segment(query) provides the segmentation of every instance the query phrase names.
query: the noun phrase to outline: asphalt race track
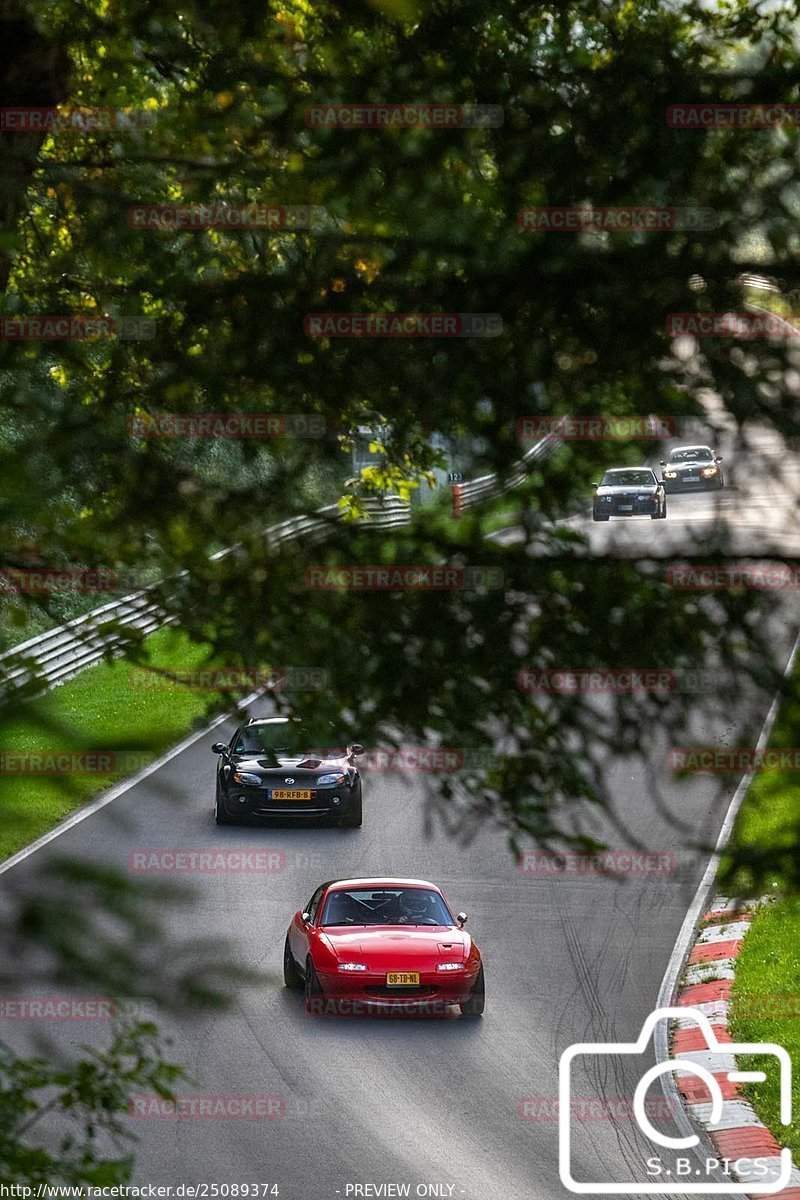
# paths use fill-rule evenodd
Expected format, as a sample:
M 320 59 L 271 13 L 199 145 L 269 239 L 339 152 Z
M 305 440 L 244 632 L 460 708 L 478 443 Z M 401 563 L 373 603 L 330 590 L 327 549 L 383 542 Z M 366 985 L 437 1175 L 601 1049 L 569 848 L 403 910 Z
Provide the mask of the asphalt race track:
M 212 816 L 214 758 L 210 743 L 228 735 L 228 726 L 213 730 L 150 777 L 12 870 L 24 873 L 52 852 L 126 866 L 131 851 L 148 847 L 274 849 L 286 856 L 284 869 L 271 873 L 196 876 L 197 906 L 166 916 L 177 941 L 198 933 L 230 937 L 241 962 L 265 973 L 264 986 L 246 990 L 230 1013 L 165 1026 L 175 1039 L 172 1056 L 185 1063 L 194 1081 L 187 1093 L 279 1096 L 281 1114 L 271 1119 L 141 1119 L 130 1122 L 140 1140 L 135 1183 L 277 1183 L 281 1197 L 311 1200 L 382 1193 L 353 1190 L 353 1185 L 409 1184 L 409 1192 L 487 1200 L 547 1200 L 568 1195 L 558 1177 L 556 1108 L 530 1102 L 558 1096 L 558 1056 L 575 1040 L 633 1040 L 653 1007 L 670 952 L 707 858 L 690 845 L 709 841 L 721 823 L 732 790 L 709 775 L 675 784 L 664 770 L 663 795 L 683 830 L 654 806 L 646 773 L 625 759 L 607 766 L 622 826 L 651 851 L 675 855 L 675 870 L 615 882 L 598 876 L 526 875 L 512 859 L 501 831 L 487 830 L 467 847 L 425 830 L 425 779 L 381 772 L 365 775 L 363 830 L 216 828 Z M 454 910 L 465 908 L 486 962 L 487 1010 L 483 1020 L 314 1019 L 304 1014 L 302 997 L 282 987 L 282 947 L 287 922 L 322 879 L 370 874 L 412 875 L 440 883 Z M 735 546 L 742 552 L 760 553 L 779 543 L 800 550 L 795 487 L 800 480 L 800 463 L 756 435 L 757 452 L 787 468 L 786 478 L 748 470 L 722 447 L 729 489 L 718 495 L 670 496 L 667 522 L 638 519 L 595 525 L 583 516 L 573 520 L 601 550 L 611 538 L 631 549 L 673 553 L 713 529 L 719 510 L 735 525 Z M 575 1125 L 575 1171 L 582 1179 L 639 1180 L 649 1146 L 631 1121 L 586 1120 Z M 576 1081 L 576 1095 L 630 1098 L 642 1068 L 629 1068 Z M 703 739 L 735 739 L 740 722 L 759 725 L 770 698 L 750 695 L 734 718 L 720 709 Z M 788 657 L 795 598 L 787 595 L 785 631 L 774 639 L 777 664 Z M 85 1029 L 64 1027 L 53 1036 L 84 1041 Z M 611 846 L 623 846 L 619 834 L 611 831 Z M 418 1185 L 435 1185 L 440 1191 L 417 1192 Z

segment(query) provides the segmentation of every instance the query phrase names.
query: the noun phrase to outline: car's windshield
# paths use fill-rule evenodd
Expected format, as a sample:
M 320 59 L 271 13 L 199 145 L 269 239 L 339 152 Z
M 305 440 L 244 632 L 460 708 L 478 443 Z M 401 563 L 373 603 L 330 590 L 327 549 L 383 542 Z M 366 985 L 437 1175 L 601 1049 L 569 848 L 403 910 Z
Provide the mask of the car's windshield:
M 249 726 L 239 731 L 233 747 L 234 753 L 250 753 L 273 755 L 278 753 L 290 756 L 305 754 L 311 749 L 312 739 L 307 729 L 301 724 L 294 722 L 276 724 Z
M 603 477 L 600 486 L 617 486 L 621 485 L 638 486 L 652 485 L 655 481 L 652 471 L 646 469 L 616 470 L 606 472 Z
M 395 887 L 376 889 L 338 889 L 329 893 L 325 903 L 321 921 L 322 926 L 340 926 L 363 925 L 372 926 L 406 924 L 410 925 L 449 926 L 454 924 L 453 918 L 442 898 L 438 893 L 428 889 Z
M 670 452 L 669 459 L 669 463 L 696 462 L 709 462 L 713 460 L 713 455 L 710 449 L 705 447 L 694 447 L 692 448 L 677 449 Z

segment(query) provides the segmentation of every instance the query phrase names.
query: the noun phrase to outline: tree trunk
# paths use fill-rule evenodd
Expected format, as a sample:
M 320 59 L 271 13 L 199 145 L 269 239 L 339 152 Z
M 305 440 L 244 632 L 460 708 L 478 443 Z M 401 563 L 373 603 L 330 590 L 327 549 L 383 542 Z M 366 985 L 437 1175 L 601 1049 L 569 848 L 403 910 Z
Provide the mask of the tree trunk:
M 12 0 L 0 0 L 0 107 L 52 107 L 65 102 L 69 95 L 70 63 L 66 49 L 38 29 L 33 19 Z M 0 131 L 0 291 L 6 290 L 11 269 L 13 253 L 10 241 L 25 210 L 27 189 L 36 169 L 38 153 L 46 135 L 39 131 L 22 132 Z

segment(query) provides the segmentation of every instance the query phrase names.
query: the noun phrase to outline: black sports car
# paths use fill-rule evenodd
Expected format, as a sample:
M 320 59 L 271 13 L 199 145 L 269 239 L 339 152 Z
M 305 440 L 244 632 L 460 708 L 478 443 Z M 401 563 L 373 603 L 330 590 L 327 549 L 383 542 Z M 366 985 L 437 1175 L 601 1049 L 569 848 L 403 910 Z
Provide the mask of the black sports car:
M 612 469 L 605 472 L 599 484 L 593 485 L 596 489 L 593 501 L 593 521 L 607 521 L 611 515 L 650 515 L 652 519 L 664 519 L 667 514 L 665 489 L 650 467 Z
M 216 782 L 215 815 L 217 824 L 228 824 L 268 817 L 292 815 L 328 818 L 332 823 L 354 828 L 362 825 L 362 782 L 353 759 L 365 751 L 358 743 L 342 749 L 312 749 L 315 740 L 301 719 L 293 717 L 252 718 L 238 729 L 228 745 L 219 741 L 211 747 L 219 757 Z
M 707 446 L 685 446 L 675 448 L 670 451 L 667 462 L 662 461 L 665 490 L 669 493 L 686 490 L 720 490 L 724 485 L 723 475 L 719 465 L 723 460 Z

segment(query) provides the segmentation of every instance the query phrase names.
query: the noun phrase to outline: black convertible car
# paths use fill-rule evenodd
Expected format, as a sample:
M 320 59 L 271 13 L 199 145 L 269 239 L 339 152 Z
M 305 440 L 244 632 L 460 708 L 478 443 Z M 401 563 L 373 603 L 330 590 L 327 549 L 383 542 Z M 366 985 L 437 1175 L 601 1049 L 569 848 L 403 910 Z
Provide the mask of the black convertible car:
M 663 474 L 665 489 L 669 493 L 686 490 L 720 490 L 724 485 L 723 475 L 719 465 L 723 460 L 707 446 L 680 446 L 671 450 L 666 462 L 662 460 Z
M 650 515 L 652 519 L 664 519 L 667 514 L 665 489 L 650 467 L 612 469 L 605 472 L 599 484 L 593 485 L 596 489 L 593 501 L 593 521 L 607 521 L 611 515 Z
M 215 803 L 216 824 L 227 824 L 278 816 L 325 817 L 332 823 L 354 828 L 362 825 L 362 782 L 353 759 L 365 751 L 359 743 L 340 749 L 312 749 L 315 739 L 301 719 L 293 717 L 252 718 L 237 730 L 229 744 L 217 741 L 211 749 L 220 756 L 217 772 Z

